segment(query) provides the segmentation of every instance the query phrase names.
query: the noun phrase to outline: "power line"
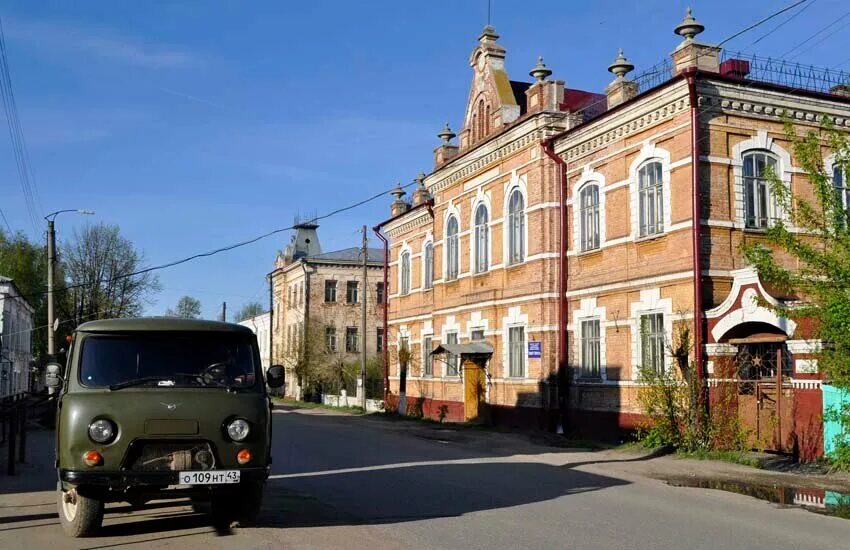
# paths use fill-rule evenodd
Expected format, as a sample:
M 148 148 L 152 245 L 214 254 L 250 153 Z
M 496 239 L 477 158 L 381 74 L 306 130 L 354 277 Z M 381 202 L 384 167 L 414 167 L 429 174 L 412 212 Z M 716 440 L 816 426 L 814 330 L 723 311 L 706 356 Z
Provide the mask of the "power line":
M 14 234 L 13 230 L 9 224 L 7 219 L 1 208 L 0 211 L 0 218 L 1 216 L 4 223 L 10 234 L 10 236 Z
M 0 19 L 0 93 L 2 97 L 18 174 L 28 215 L 34 231 L 38 234 L 39 214 L 39 206 L 40 200 L 37 193 L 33 174 L 29 162 L 29 155 L 26 145 L 17 109 L 12 86 L 5 41 L 5 35 L 2 24 L 2 19 Z
M 54 288 L 52 292 L 65 291 L 99 284 L 108 283 L 184 264 L 197 259 L 208 257 L 248 245 L 283 232 L 295 229 L 295 225 L 275 229 L 255 237 L 239 242 L 212 250 L 191 255 L 184 258 L 142 269 L 110 278 L 69 285 L 59 288 Z M 314 217 L 301 223 L 313 223 L 359 207 L 367 203 L 387 195 L 393 189 L 388 189 L 352 204 L 332 211 L 323 215 Z M 50 291 L 20 295 L 20 298 L 34 297 L 48 295 Z M 406 188 L 416 184 L 415 181 L 399 187 Z
M 814 4 L 818 0 L 812 0 L 807 4 L 805 5 L 799 10 L 793 14 L 788 18 L 766 33 L 751 43 L 749 47 L 753 46 L 769 36 L 794 19 Z
M 780 57 L 784 58 L 794 51 L 828 30 L 849 16 L 850 16 L 850 11 L 848 11 L 828 25 L 823 27 L 813 34 L 804 40 L 800 42 L 789 50 L 782 54 Z
M 720 46 L 743 34 L 784 13 L 805 2 L 810 0 L 800 0 L 768 16 L 748 27 L 730 36 L 719 43 L 718 46 Z

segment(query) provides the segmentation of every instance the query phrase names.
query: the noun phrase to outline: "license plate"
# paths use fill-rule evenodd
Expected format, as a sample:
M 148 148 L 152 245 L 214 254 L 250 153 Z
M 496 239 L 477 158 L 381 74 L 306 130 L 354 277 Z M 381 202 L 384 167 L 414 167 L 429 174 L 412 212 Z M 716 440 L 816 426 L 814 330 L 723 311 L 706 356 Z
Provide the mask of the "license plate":
M 184 471 L 179 473 L 179 484 L 184 485 L 198 485 L 221 484 L 231 484 L 240 482 L 240 470 L 213 470 L 211 471 Z

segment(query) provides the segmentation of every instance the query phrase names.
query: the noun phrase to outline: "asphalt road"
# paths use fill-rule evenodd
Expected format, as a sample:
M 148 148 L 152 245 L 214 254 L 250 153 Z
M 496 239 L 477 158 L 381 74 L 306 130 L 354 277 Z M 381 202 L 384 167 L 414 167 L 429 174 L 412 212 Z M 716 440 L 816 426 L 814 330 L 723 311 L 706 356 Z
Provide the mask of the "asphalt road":
M 63 536 L 55 513 L 53 473 L 42 464 L 26 466 L 16 480 L 0 476 L 0 548 L 106 548 L 127 546 L 169 548 L 462 548 L 466 549 L 537 548 L 716 549 L 720 548 L 789 549 L 847 548 L 850 543 L 850 521 L 777 506 L 745 496 L 710 490 L 676 488 L 629 471 L 627 462 L 599 462 L 596 453 L 556 452 L 508 436 L 409 428 L 410 424 L 310 411 L 284 411 L 275 414 L 274 470 L 258 526 L 215 534 L 204 515 L 193 513 L 185 503 L 158 503 L 139 511 L 120 504 L 110 507 L 100 538 L 72 540 Z

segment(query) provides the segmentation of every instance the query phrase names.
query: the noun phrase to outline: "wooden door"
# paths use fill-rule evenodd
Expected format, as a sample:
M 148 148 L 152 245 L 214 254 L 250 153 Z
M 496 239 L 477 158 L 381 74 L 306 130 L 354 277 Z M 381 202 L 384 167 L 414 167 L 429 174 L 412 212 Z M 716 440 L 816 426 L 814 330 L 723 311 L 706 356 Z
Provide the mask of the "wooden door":
M 479 364 L 476 360 L 469 358 L 464 358 L 462 364 L 464 380 L 464 390 L 465 420 L 469 422 L 479 421 L 483 419 L 485 412 L 485 403 L 486 381 L 483 365 Z

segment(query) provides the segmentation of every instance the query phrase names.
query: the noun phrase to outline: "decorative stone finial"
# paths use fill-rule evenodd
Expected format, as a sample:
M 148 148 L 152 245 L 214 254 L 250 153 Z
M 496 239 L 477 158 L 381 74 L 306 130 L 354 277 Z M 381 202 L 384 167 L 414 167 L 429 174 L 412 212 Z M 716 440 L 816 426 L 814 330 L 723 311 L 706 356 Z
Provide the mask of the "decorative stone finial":
M 529 73 L 529 75 L 535 78 L 539 82 L 543 82 L 546 78 L 552 74 L 552 71 L 544 64 L 543 57 L 539 55 L 537 63 L 532 69 Z
M 686 41 L 690 42 L 697 35 L 704 31 L 705 27 L 697 20 L 693 17 L 691 8 L 689 6 L 686 11 L 685 19 L 674 29 L 674 33 L 684 37 Z
M 614 74 L 617 78 L 617 80 L 621 80 L 625 78 L 625 75 L 634 69 L 634 65 L 625 57 L 623 49 L 620 47 L 617 57 L 612 64 L 608 66 L 608 71 Z
M 403 198 L 406 194 L 406 192 L 401 188 L 400 183 L 398 183 L 396 188 L 392 191 L 391 190 L 390 194 L 395 197 L 395 202 L 403 202 Z
M 481 35 L 479 37 L 479 41 L 490 40 L 495 42 L 500 36 L 495 30 L 493 26 L 487 24 L 482 31 Z
M 452 139 L 456 137 L 456 134 L 450 129 L 448 121 L 446 122 L 444 127 L 442 131 L 436 136 L 441 139 L 442 139 L 445 144 L 449 144 Z
M 415 180 L 419 185 L 419 187 L 424 188 L 425 186 L 424 181 L 427 176 L 424 172 L 420 172 L 416 177 Z

